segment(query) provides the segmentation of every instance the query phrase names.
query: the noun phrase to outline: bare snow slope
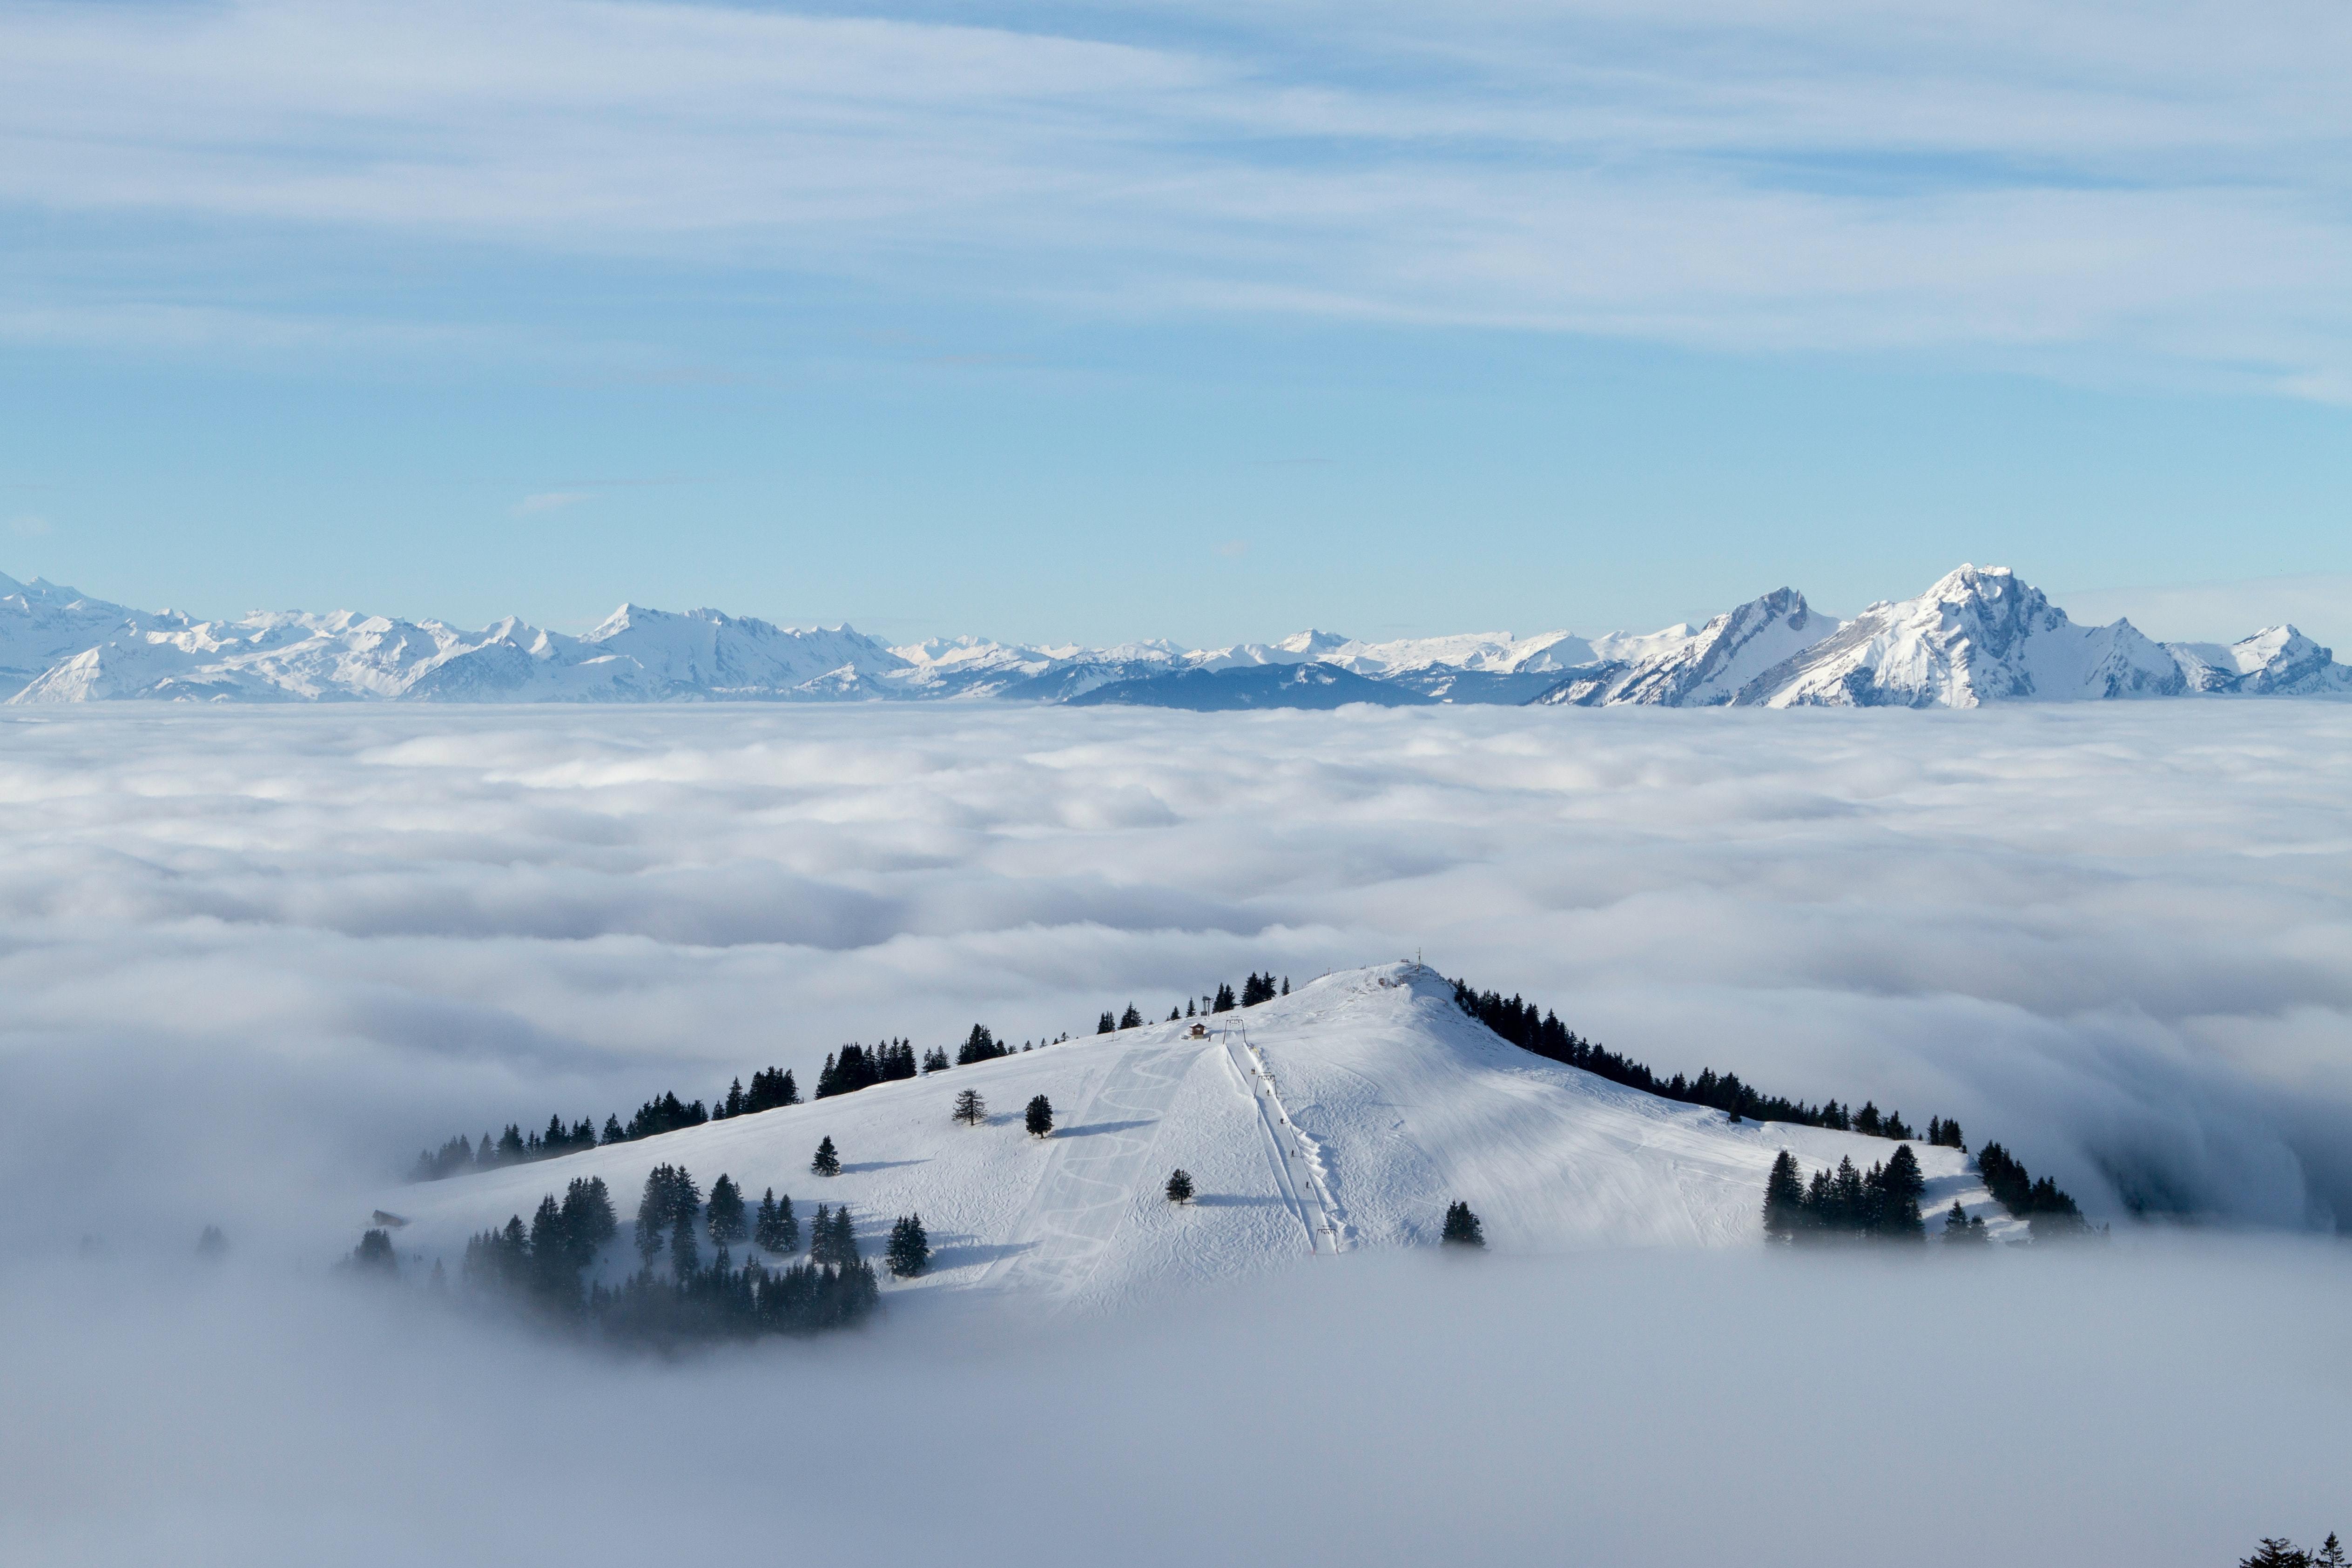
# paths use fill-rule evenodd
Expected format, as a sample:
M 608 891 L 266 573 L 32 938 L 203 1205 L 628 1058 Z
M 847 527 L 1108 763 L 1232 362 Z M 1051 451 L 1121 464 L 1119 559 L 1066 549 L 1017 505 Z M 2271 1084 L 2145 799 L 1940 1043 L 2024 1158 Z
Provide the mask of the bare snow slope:
M 400 1249 L 456 1265 L 467 1235 L 530 1211 L 575 1176 L 600 1175 L 612 1189 L 624 1228 L 599 1265 L 608 1279 L 635 1267 L 627 1222 L 652 1166 L 682 1164 L 702 1186 L 730 1174 L 754 1203 L 766 1188 L 792 1196 L 803 1224 L 819 1201 L 850 1206 L 867 1256 L 876 1257 L 895 1216 L 919 1211 L 935 1249 L 933 1272 L 894 1290 L 984 1289 L 1106 1310 L 1182 1285 L 1253 1274 L 1321 1254 L 1435 1243 L 1448 1201 L 1468 1199 L 1495 1247 L 1534 1251 L 1597 1245 L 1738 1246 L 1760 1244 L 1760 1194 L 1776 1151 L 1789 1147 L 1810 1169 L 1850 1155 L 1864 1167 L 1893 1152 L 1885 1140 L 1777 1124 L 1731 1124 L 1723 1113 L 1657 1098 L 1522 1052 L 1461 1012 L 1433 971 L 1401 965 L 1333 974 L 1272 1002 L 1216 1018 L 1207 1038 L 1191 1039 L 1188 1023 L 1148 1026 L 628 1144 L 387 1193 L 383 1207 L 408 1218 Z M 2002 1233 L 2011 1231 L 1958 1152 L 1917 1145 L 1932 1213 L 1958 1198 Z M 1054 1102 L 1057 1131 L 1041 1143 L 1023 1132 L 1023 1107 L 1037 1092 Z M 966 1087 L 986 1097 L 988 1123 L 970 1129 L 950 1120 L 950 1099 Z M 809 1174 L 813 1150 L 825 1135 L 835 1139 L 845 1170 L 829 1180 Z M 1192 1174 L 1199 1197 L 1187 1207 L 1166 1202 L 1162 1184 L 1178 1166 Z

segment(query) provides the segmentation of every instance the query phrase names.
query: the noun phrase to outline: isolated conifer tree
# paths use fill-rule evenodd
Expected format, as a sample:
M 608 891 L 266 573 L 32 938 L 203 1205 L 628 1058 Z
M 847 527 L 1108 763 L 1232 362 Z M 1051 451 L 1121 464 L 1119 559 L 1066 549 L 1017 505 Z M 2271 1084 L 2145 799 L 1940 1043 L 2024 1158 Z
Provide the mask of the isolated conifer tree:
M 1220 983 L 1210 1010 L 1219 1013 L 1234 1009 L 1237 1001 L 1230 985 Z
M 1040 1093 L 1031 1099 L 1025 1109 L 1025 1127 L 1030 1135 L 1041 1139 L 1050 1134 L 1054 1124 L 1053 1108 L 1047 1096 Z
M 1192 999 L 1188 998 L 1184 1009 L 1184 1017 L 1189 1019 L 1196 1016 L 1194 1005 Z
M 1168 1179 L 1164 1190 L 1169 1201 L 1181 1205 L 1189 1204 L 1194 1194 L 1193 1181 L 1188 1172 L 1180 1167 L 1173 1171 Z
M 1135 1004 L 1131 1001 L 1127 1007 L 1119 1020 L 1119 1029 L 1124 1030 L 1140 1027 L 1144 1020 Z
M 740 1189 L 728 1175 L 723 1174 L 713 1185 L 708 1203 L 708 1229 L 712 1242 L 722 1247 L 741 1242 L 748 1234 L 744 1202 Z
M 829 1177 L 840 1175 L 841 1165 L 835 1146 L 828 1134 L 822 1138 L 813 1158 L 811 1168 L 812 1174 Z
M 982 1097 L 976 1090 L 967 1088 L 958 1093 L 954 1101 L 950 1117 L 970 1126 L 979 1124 L 985 1117 L 985 1105 Z
M 1791 1241 L 1803 1221 L 1805 1195 L 1801 1175 L 1791 1155 L 1784 1149 L 1778 1154 L 1768 1178 L 1763 1207 L 1763 1227 L 1768 1237 L 1783 1241 Z
M 907 1278 L 920 1274 L 927 1269 L 929 1253 L 927 1235 L 918 1214 L 899 1217 L 894 1223 L 886 1255 L 886 1263 L 894 1276 Z
M 1283 977 L 1279 995 L 1286 997 L 1290 994 L 1290 983 L 1286 976 Z
M 2331 1531 L 2319 1550 L 2311 1555 L 2312 1568 L 2344 1568 L 2349 1560 L 2336 1533 Z
M 1171 1007 L 1171 1010 L 1167 1022 L 1172 1022 L 1179 1021 L 1179 1012 L 1175 1008 Z
M 1485 1246 L 1482 1224 L 1465 1200 L 1455 1200 L 1446 1210 L 1441 1238 L 1442 1244 L 1479 1249 Z
M 1113 1014 L 1110 1010 L 1106 1010 L 1098 1016 L 1097 1034 L 1108 1034 L 1115 1032 L 1118 1027 Z

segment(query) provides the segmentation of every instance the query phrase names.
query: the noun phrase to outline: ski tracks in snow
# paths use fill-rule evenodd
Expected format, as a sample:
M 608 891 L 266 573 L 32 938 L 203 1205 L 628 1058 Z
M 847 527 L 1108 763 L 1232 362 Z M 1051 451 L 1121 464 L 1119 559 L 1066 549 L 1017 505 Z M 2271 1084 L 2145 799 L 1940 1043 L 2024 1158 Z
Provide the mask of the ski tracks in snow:
M 1276 1179 L 1304 1229 L 1311 1252 L 1334 1255 L 1346 1249 L 1347 1230 L 1324 1183 L 1319 1146 L 1296 1125 L 1280 1100 L 1274 1078 L 1260 1051 L 1249 1043 L 1245 1030 L 1227 1029 L 1220 1031 L 1221 1042 L 1241 1089 L 1253 1099 Z
M 1149 1159 L 1162 1119 L 1180 1084 L 1201 1053 L 1198 1044 L 1126 1052 L 1106 1073 L 1075 1122 L 1052 1139 L 1051 1160 L 1014 1234 L 1035 1243 L 996 1266 L 982 1282 L 1017 1291 L 1034 1291 L 1075 1295 L 1097 1269 L 1142 1181 L 1150 1179 Z

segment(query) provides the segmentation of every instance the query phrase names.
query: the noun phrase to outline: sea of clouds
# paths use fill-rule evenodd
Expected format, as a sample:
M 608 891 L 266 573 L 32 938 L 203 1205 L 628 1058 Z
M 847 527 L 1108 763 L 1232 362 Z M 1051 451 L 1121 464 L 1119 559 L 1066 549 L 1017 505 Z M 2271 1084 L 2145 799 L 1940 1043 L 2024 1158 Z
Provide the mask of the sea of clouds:
M 2352 1446 L 2325 1417 L 2352 1389 L 2339 1324 L 2352 1192 L 2352 706 L 2194 702 L 1924 714 L 1460 710 L 1210 715 L 1030 708 L 94 710 L 0 719 L 0 1470 L 14 1479 L 7 1561 L 343 1561 L 636 1556 L 671 1545 L 772 1555 L 785 1542 L 877 1563 L 945 1551 L 970 1521 L 983 1559 L 1229 1561 L 1541 1557 L 1626 1563 L 2068 1561 L 2051 1542 L 2144 1542 L 2110 1560 L 2204 1563 L 2279 1530 L 2311 1535 Z M 1731 1069 L 1769 1090 L 1954 1116 L 2055 1176 L 2120 1236 L 2095 1262 L 2000 1256 L 1977 1275 L 1743 1257 L 1506 1259 L 1475 1279 L 1393 1259 L 1122 1325 L 1055 1327 L 915 1310 L 848 1343 L 621 1366 L 350 1297 L 323 1277 L 390 1175 L 451 1133 L 626 1110 L 666 1088 L 705 1098 L 772 1062 L 803 1076 L 845 1039 L 952 1042 L 976 1019 L 1015 1040 L 1085 1030 L 1105 1007 L 1157 1011 L 1259 967 L 1296 978 L 1418 952 L 1444 972 L 1544 1001 L 1580 1031 L 1664 1070 Z M 198 1276 L 185 1260 L 201 1224 L 228 1228 L 231 1264 Z

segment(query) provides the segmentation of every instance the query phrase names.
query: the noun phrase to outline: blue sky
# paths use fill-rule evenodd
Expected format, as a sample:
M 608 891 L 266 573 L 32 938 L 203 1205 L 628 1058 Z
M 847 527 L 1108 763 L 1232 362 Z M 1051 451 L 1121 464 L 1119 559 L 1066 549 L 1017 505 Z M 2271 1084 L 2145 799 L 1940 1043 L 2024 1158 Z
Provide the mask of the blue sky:
M 2101 616 L 2127 612 L 2162 635 L 2231 635 L 2280 617 L 2352 641 L 2351 393 L 2348 24 L 2334 9 L 1814 4 L 914 5 L 883 9 L 422 0 L 419 4 L 0 5 L 0 570 L 208 614 L 265 605 L 585 625 L 624 598 L 918 634 L 1221 643 L 1315 624 L 1360 635 L 1660 625 L 1791 582 L 1832 612 L 1916 591 L 1960 559 L 2005 563 Z

